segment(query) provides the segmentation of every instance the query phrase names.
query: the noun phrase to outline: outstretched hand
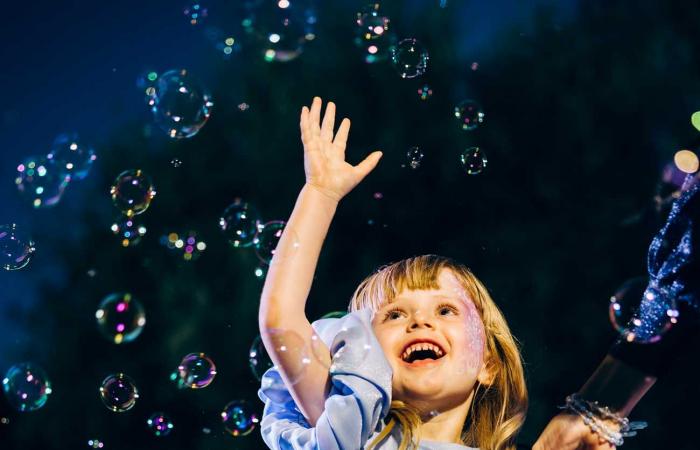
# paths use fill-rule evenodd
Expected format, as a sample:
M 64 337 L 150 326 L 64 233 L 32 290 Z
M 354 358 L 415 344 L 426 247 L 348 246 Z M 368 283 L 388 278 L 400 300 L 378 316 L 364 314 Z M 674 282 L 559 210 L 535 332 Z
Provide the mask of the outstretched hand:
M 381 151 L 376 151 L 367 156 L 362 162 L 354 166 L 345 161 L 345 150 L 350 127 L 350 119 L 343 119 L 337 131 L 334 136 L 335 110 L 334 102 L 328 102 L 322 122 L 320 120 L 322 101 L 319 97 L 314 97 L 310 110 L 306 105 L 302 108 L 300 121 L 301 137 L 304 148 L 304 162 L 306 178 L 306 183 L 317 189 L 334 200 L 339 201 L 358 184 L 374 169 L 382 155 Z
M 561 413 L 554 417 L 549 423 L 538 439 L 532 449 L 535 450 L 615 450 L 616 447 L 601 438 L 596 434 L 585 424 L 580 416 L 566 413 Z

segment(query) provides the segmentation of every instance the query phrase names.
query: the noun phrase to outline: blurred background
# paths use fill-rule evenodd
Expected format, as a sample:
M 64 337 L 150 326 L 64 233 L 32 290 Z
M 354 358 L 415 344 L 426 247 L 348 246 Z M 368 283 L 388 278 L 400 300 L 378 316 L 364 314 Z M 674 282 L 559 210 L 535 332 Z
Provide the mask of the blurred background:
M 697 171 L 697 131 L 690 118 L 700 106 L 700 6 L 684 2 L 419 0 L 383 2 L 301 0 L 42 2 L 4 4 L 0 52 L 0 199 L 0 241 L 4 268 L 0 273 L 0 375 L 20 384 L 28 369 L 33 376 L 26 400 L 0 395 L 0 447 L 4 449 L 265 449 L 252 417 L 263 412 L 249 352 L 257 335 L 257 310 L 266 264 L 278 230 L 274 224 L 263 228 L 254 243 L 256 224 L 287 219 L 305 177 L 297 114 L 315 95 L 336 102 L 339 116 L 353 119 L 347 157 L 354 164 L 375 149 L 385 153 L 377 169 L 342 201 L 323 250 L 307 308 L 310 320 L 345 308 L 358 282 L 379 266 L 417 254 L 438 253 L 467 264 L 486 283 L 522 345 L 532 405 L 520 441 L 531 445 L 567 394 L 577 390 L 598 364 L 617 335 L 608 316 L 609 297 L 626 281 L 644 275 L 647 248 L 685 171 Z M 697 385 L 698 354 L 687 354 L 652 389 L 631 416 L 649 421 L 649 429 L 624 444 L 629 449 L 698 448 L 690 432 L 700 394 Z M 157 412 L 164 413 L 164 422 L 146 423 Z M 263 368 L 264 354 L 253 359 Z M 128 378 L 104 379 L 123 372 Z

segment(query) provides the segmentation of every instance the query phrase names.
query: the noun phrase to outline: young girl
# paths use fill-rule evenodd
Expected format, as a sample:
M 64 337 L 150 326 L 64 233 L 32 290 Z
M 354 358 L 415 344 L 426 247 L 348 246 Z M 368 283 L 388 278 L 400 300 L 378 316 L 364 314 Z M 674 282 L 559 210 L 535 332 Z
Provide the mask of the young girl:
M 259 316 L 260 335 L 275 366 L 264 375 L 259 396 L 265 404 L 261 428 L 264 441 L 272 449 L 318 450 L 403 449 L 462 450 L 477 447 L 483 450 L 515 449 L 515 438 L 525 418 L 527 396 L 520 354 L 506 322 L 481 282 L 467 268 L 448 259 L 432 255 L 411 258 L 383 268 L 363 281 L 351 299 L 350 314 L 340 319 L 326 319 L 309 323 L 304 310 L 320 250 L 339 201 L 377 165 L 382 152 L 374 152 L 355 167 L 345 162 L 345 148 L 351 121 L 344 119 L 334 136 L 335 105 L 329 102 L 321 124 L 321 98 L 314 98 L 311 108 L 302 108 L 300 123 L 304 153 L 306 181 L 278 245 L 263 288 Z

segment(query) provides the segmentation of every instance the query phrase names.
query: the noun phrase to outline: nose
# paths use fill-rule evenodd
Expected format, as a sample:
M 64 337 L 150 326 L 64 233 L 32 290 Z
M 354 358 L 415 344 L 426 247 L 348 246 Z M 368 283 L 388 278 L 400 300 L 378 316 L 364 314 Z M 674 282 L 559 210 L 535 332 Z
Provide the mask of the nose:
M 409 322 L 409 329 L 414 329 L 427 328 L 431 329 L 433 326 L 432 322 L 428 319 L 421 313 L 416 313 L 411 316 L 411 320 Z

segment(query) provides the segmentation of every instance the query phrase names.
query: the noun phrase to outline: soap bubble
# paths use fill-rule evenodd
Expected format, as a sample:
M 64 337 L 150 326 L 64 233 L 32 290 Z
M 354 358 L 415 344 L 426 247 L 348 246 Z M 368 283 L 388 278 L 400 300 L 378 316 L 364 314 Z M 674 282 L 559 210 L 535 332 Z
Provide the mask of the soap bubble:
M 478 147 L 470 147 L 465 149 L 460 156 L 461 163 L 466 173 L 470 175 L 476 175 L 481 173 L 487 166 L 487 158 L 484 152 Z
M 192 353 L 185 356 L 180 363 L 176 371 L 171 376 L 171 380 L 175 381 L 179 388 L 184 388 L 199 389 L 207 387 L 214 379 L 216 375 L 216 367 L 213 361 L 204 353 Z
M 186 233 L 182 233 L 172 232 L 165 236 L 161 236 L 161 243 L 168 248 L 181 253 L 182 257 L 185 261 L 191 261 L 196 260 L 207 247 L 206 243 L 201 238 L 200 239 L 195 231 L 189 231 Z
M 422 152 L 418 146 L 413 146 L 408 150 L 407 155 L 409 166 L 413 169 L 417 169 L 420 165 L 422 161 L 424 156 Z
M 106 377 L 103 381 L 99 389 L 101 398 L 105 406 L 113 412 L 123 412 L 127 411 L 133 407 L 139 397 L 138 391 L 132 379 L 123 373 L 117 373 Z
M 130 342 L 136 339 L 142 332 L 146 322 L 145 312 L 140 302 L 128 293 L 112 293 L 104 298 L 100 304 L 95 314 L 97 321 L 98 327 L 103 336 L 116 344 L 120 344 L 124 342 Z
M 295 59 L 302 54 L 305 44 L 315 38 L 315 26 L 317 18 L 312 0 L 253 0 L 246 5 L 246 16 L 242 22 L 246 34 L 255 37 L 262 47 L 262 53 L 265 61 L 287 62 Z
M 130 217 L 143 213 L 149 206 L 156 193 L 154 186 L 149 176 L 139 169 L 127 170 L 118 175 L 113 184 L 110 191 L 114 205 L 127 216 Z
M 426 71 L 429 58 L 427 50 L 415 38 L 409 38 L 401 41 L 391 49 L 391 55 L 394 66 L 402 78 L 413 78 L 422 75 Z
M 255 268 L 254 273 L 256 277 L 256 278 L 261 279 L 265 276 L 267 272 L 267 268 L 263 266 L 260 266 Z
M 483 123 L 485 115 L 481 106 L 475 100 L 464 100 L 454 107 L 454 114 L 462 130 L 473 130 L 480 126 Z
M 225 236 L 234 247 L 243 248 L 252 246 L 255 242 L 255 237 L 261 225 L 259 215 L 256 208 L 251 204 L 240 199 L 236 198 L 233 203 L 226 208 L 219 219 L 219 225 Z
M 47 157 L 47 159 L 54 161 L 59 170 L 59 175 L 63 177 L 67 177 L 72 180 L 76 179 L 80 180 L 86 178 L 96 158 L 94 149 L 80 140 L 77 134 L 73 133 L 59 135 L 55 140 Z
M 387 59 L 390 55 L 390 51 L 397 41 L 395 34 L 389 30 L 390 19 L 381 13 L 380 8 L 380 4 L 375 1 L 364 6 L 356 15 L 356 22 L 357 26 L 356 31 L 355 44 L 363 50 L 365 62 L 369 63 L 373 63 Z
M 238 401 L 233 401 L 227 404 L 221 414 L 222 420 L 225 430 L 235 437 L 248 435 L 250 433 L 255 429 L 255 426 L 259 421 L 256 415 L 250 406 L 244 401 L 240 400 Z
M 249 366 L 255 378 L 260 381 L 265 372 L 274 365 L 269 356 L 264 346 L 261 336 L 258 335 L 254 340 L 249 351 Z
M 176 168 L 180 167 L 182 165 L 182 161 L 181 160 L 177 158 L 173 158 L 170 162 L 171 165 Z
M 294 384 L 298 382 L 305 373 L 306 368 L 310 362 L 308 349 L 303 340 L 297 333 L 289 330 L 271 328 L 265 332 L 276 354 L 285 360 L 285 372 L 290 383 Z M 254 342 L 249 354 L 249 361 L 254 374 L 259 379 L 267 369 L 271 360 L 261 340 L 258 342 Z M 257 364 L 254 364 L 253 359 L 257 359 Z
M 119 236 L 121 239 L 121 246 L 126 247 L 137 245 L 140 242 L 142 237 L 146 234 L 146 227 L 136 221 L 135 217 L 123 217 L 113 223 L 110 228 L 114 234 Z
M 9 271 L 23 268 L 28 264 L 35 252 L 35 245 L 31 238 L 23 233 L 21 230 L 18 230 L 16 224 L 5 224 L 0 226 L 0 255 L 2 268 Z
M 420 88 L 418 90 L 419 97 L 424 101 L 428 99 L 432 96 L 433 92 L 429 85 L 425 84 Z
M 10 367 L 2 381 L 5 396 L 12 407 L 21 412 L 33 411 L 39 409 L 46 403 L 48 396 L 52 393 L 51 384 L 46 374 L 42 368 L 37 365 L 30 363 L 20 363 Z
M 347 346 L 339 346 L 334 354 L 330 355 L 330 349 L 323 341 L 318 334 L 314 333 L 311 337 L 311 352 L 315 359 L 323 366 L 331 370 L 335 369 L 334 368 L 333 362 L 344 354 L 348 350 Z M 372 332 L 360 321 L 355 319 L 348 319 L 354 321 L 354 326 L 365 328 L 364 332 L 358 334 L 359 337 L 353 345 L 352 356 L 353 360 L 362 361 L 371 348 L 371 344 L 367 336 L 370 336 Z M 339 318 L 341 313 L 344 318 L 346 313 L 334 312 L 323 317 L 324 319 L 333 318 Z M 343 335 L 350 329 L 345 324 L 337 335 L 337 338 L 343 339 Z
M 174 427 L 174 426 L 171 420 L 168 416 L 161 412 L 156 412 L 151 415 L 147 420 L 147 426 L 155 436 L 159 437 L 162 436 L 166 436 L 170 434 Z
M 52 206 L 59 202 L 70 180 L 67 176 L 61 174 L 60 167 L 50 158 L 32 156 L 27 158 L 17 166 L 17 175 L 15 179 L 15 183 L 21 195 L 24 197 L 36 208 Z
M 261 226 L 255 238 L 255 252 L 259 259 L 265 264 L 269 264 L 275 254 L 275 250 L 277 246 L 285 228 L 286 222 L 282 221 L 270 221 Z
M 610 299 L 609 310 L 609 318 L 614 328 L 621 334 L 622 338 L 629 342 L 648 343 L 658 342 L 669 329 L 677 322 L 679 316 L 674 297 L 651 285 L 648 285 L 648 277 L 639 277 L 628 280 L 619 287 Z
M 321 319 L 336 318 L 340 318 L 344 317 L 349 313 L 346 311 L 333 311 L 328 313 L 327 313 L 321 317 Z
M 173 70 L 166 72 L 159 77 L 153 94 L 149 102 L 157 124 L 173 139 L 189 138 L 195 136 L 210 117 L 213 104 L 212 98 L 208 90 L 189 74 L 187 70 Z
M 183 13 L 187 18 L 191 25 L 196 25 L 201 23 L 203 19 L 208 16 L 208 9 L 199 1 L 195 0 L 191 2 L 184 8 Z

